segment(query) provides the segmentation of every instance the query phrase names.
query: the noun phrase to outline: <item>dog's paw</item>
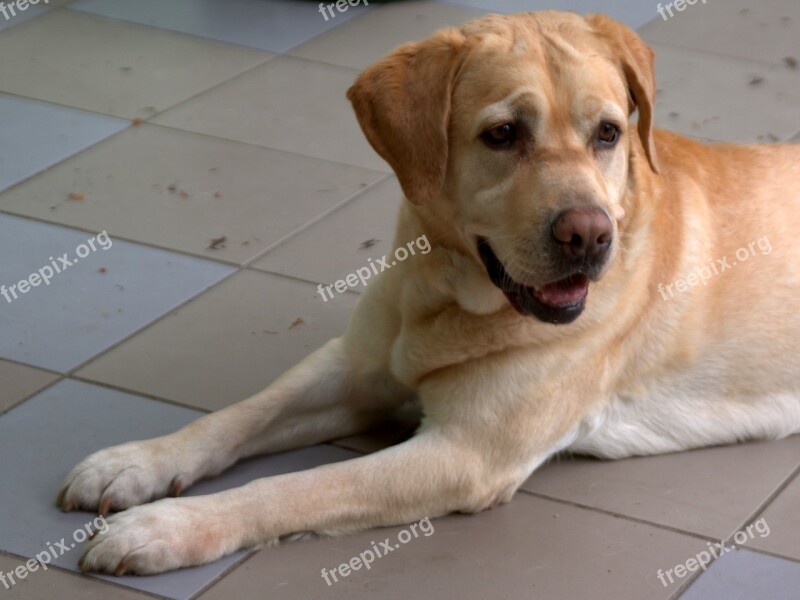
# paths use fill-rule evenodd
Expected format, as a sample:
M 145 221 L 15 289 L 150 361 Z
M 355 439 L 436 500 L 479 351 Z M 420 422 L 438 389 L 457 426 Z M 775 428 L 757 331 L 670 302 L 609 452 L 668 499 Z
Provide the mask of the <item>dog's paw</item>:
M 105 449 L 92 454 L 72 470 L 65 480 L 58 495 L 57 503 L 65 512 L 76 509 L 95 510 L 103 516 L 111 510 L 122 510 L 169 494 L 177 496 L 192 483 L 187 475 L 175 472 L 175 465 L 165 456 L 169 449 L 159 439 L 146 441 L 133 442 Z
M 225 523 L 222 511 L 209 510 L 207 499 L 199 497 L 182 499 L 166 499 L 144 506 L 137 506 L 108 518 L 106 531 L 96 535 L 88 542 L 78 563 L 81 570 L 113 574 L 119 576 L 126 574 L 148 575 L 209 562 L 237 549 L 230 541 L 232 530 L 219 527 Z

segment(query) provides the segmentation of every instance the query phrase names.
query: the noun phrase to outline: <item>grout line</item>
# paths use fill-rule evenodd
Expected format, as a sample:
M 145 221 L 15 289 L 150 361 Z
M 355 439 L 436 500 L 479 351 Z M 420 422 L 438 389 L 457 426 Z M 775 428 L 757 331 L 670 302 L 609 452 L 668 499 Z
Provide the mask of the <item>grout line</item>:
M 48 568 L 73 577 L 86 581 L 90 580 L 92 584 L 96 583 L 108 585 L 116 589 L 128 591 L 130 593 L 137 593 L 150 598 L 155 598 L 159 600 L 174 600 L 172 598 L 116 582 L 112 580 L 108 580 L 92 575 L 79 572 L 54 564 L 49 564 Z M 28 561 L 32 557 L 26 557 L 16 553 L 0 549 L 0 556 L 21 560 L 24 562 Z
M 358 190 L 354 193 L 282 237 L 270 245 L 250 259 L 242 263 L 242 267 L 248 267 L 258 261 L 269 253 L 296 236 L 308 230 L 329 216 L 341 209 L 366 193 L 392 177 L 392 174 L 386 174 L 373 182 Z
M 255 556 L 261 549 L 251 549 L 239 560 L 235 562 L 223 571 L 203 585 L 200 590 L 189 598 L 189 600 L 194 600 L 205 594 L 207 592 L 214 586 L 247 562 Z
M 264 268 L 251 265 L 247 267 L 246 271 L 262 274 L 266 274 L 275 276 L 300 283 L 316 286 L 320 284 L 327 285 L 329 282 L 316 281 L 302 277 L 279 272 Z M 347 294 L 351 294 L 358 298 L 362 296 L 365 288 L 353 289 L 349 288 L 343 293 L 348 298 Z
M 713 559 L 711 563 L 707 564 L 706 571 L 698 571 L 690 574 L 690 576 L 680 584 L 676 590 L 669 596 L 668 600 L 677 600 L 693 586 L 701 576 L 701 574 L 706 572 L 717 559 Z
M 67 5 L 56 7 L 54 10 L 68 11 L 74 14 L 81 15 L 89 18 L 99 19 L 121 23 L 136 27 L 141 27 L 171 34 L 179 36 L 202 40 L 210 43 L 223 45 L 235 49 L 243 49 L 255 52 L 267 53 L 278 56 L 279 52 L 274 51 L 211 37 L 207 37 L 202 35 L 170 28 L 164 27 L 150 23 L 145 23 L 118 17 L 109 16 L 104 14 L 73 8 L 72 5 L 76 3 L 74 0 Z
M 139 246 L 180 255 L 186 257 L 209 262 L 222 266 L 238 268 L 241 264 L 232 260 L 196 254 L 185 250 L 170 247 L 151 242 L 139 240 L 130 237 L 113 234 L 115 235 L 108 234 L 115 241 L 119 241 L 132 244 Z M 96 230 L 83 227 L 83 226 L 48 220 L 38 216 L 13 212 L 7 209 L 0 207 L 0 215 L 4 215 L 27 220 L 34 222 L 86 233 L 97 234 Z
M 148 125 L 185 133 L 206 137 L 214 140 L 231 142 L 246 145 L 252 147 L 280 152 L 288 155 L 306 159 L 310 159 L 361 170 L 373 173 L 378 173 L 382 175 L 393 175 L 391 168 L 386 165 L 386 170 L 345 162 L 328 158 L 323 158 L 293 151 L 243 140 L 210 134 L 205 132 L 188 129 L 162 123 L 158 123 L 147 121 Z
M 739 550 L 746 551 L 763 555 L 768 556 L 772 558 L 780 559 L 794 563 L 800 565 L 800 558 L 792 557 L 784 555 L 771 551 L 745 545 L 736 549 Z
M 766 510 L 794 481 L 800 474 L 800 463 L 794 469 L 761 503 L 728 538 L 729 541 L 736 533 L 742 531 L 760 517 Z
M 694 48 L 657 40 L 649 40 L 643 38 L 646 44 L 653 47 L 655 51 L 660 46 L 665 46 L 669 48 L 681 50 L 697 54 L 702 54 L 719 57 L 748 64 L 752 66 L 766 66 L 778 69 L 782 68 L 788 73 L 792 73 L 779 62 L 774 63 L 764 60 L 727 54 L 711 50 Z
M 215 410 L 182 403 L 182 402 L 159 396 L 146 392 L 135 390 L 114 384 L 77 375 L 73 373 L 64 379 L 66 379 L 108 389 L 114 391 L 131 395 L 185 409 L 187 409 L 202 413 L 197 418 L 216 411 Z
M 344 21 L 340 21 L 329 29 L 289 47 L 279 53 L 283 56 L 291 56 L 295 58 L 302 58 L 289 54 L 303 45 L 319 39 L 348 24 L 363 18 L 371 12 L 376 10 L 380 11 L 382 5 L 374 6 L 367 5 L 365 9 L 364 7 L 356 16 Z M 327 65 L 331 63 L 325 63 L 321 61 L 312 61 Z
M 129 340 L 150 327 L 163 320 L 202 295 L 221 284 L 240 272 L 241 269 L 236 269 L 225 275 L 196 292 L 177 304 L 171 307 L 142 326 L 108 346 L 101 351 L 80 363 L 65 373 L 66 377 L 72 377 L 75 372 L 87 366 L 92 362 Z
M 45 391 L 65 379 L 65 375 L 59 374 L 53 381 L 52 381 L 39 387 L 32 392 L 25 395 L 5 408 L 4 410 L 0 410 L 0 418 L 12 410 L 23 404 L 35 396 Z M 24 363 L 17 363 L 28 367 L 32 366 Z
M 699 533 L 683 530 L 679 528 L 620 513 L 556 497 L 551 496 L 537 492 L 534 492 L 520 488 L 518 492 L 535 497 L 574 507 L 599 513 L 609 516 L 633 522 L 650 526 L 673 533 L 694 538 L 706 542 L 711 541 L 716 542 L 719 541 Z
M 17 359 L 12 358 L 8 357 L 0 357 L 0 361 L 12 363 L 21 366 L 37 370 L 42 371 L 49 374 L 59 376 L 63 374 L 54 370 L 24 362 Z
M 771 505 L 774 501 L 797 477 L 800 472 L 800 463 L 767 497 L 739 526 L 735 531 L 725 538 L 724 543 L 726 547 L 730 546 L 735 534 L 746 529 L 746 527 L 753 523 L 759 515 Z M 682 584 L 670 598 L 669 600 L 676 600 L 682 596 L 702 575 L 705 571 L 697 571 L 686 580 Z M 746 549 L 753 551 L 756 549 L 736 544 L 736 551 L 740 551 Z M 720 558 L 714 557 L 707 567 L 710 568 Z M 762 553 L 774 556 L 772 553 L 762 551 Z M 792 560 L 792 559 L 778 555 L 781 558 Z
M 762 514 L 792 483 L 800 474 L 800 463 L 794 469 L 761 503 L 750 515 L 738 529 L 731 534 L 732 536 L 755 521 Z

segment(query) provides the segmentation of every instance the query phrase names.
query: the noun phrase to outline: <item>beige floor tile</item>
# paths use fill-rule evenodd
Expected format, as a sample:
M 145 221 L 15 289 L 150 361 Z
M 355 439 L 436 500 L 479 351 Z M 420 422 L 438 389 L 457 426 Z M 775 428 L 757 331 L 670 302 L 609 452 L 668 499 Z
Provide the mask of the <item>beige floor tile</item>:
M 192 131 L 298 153 L 304 155 L 389 172 L 389 167 L 371 148 L 362 134 L 345 94 L 358 73 L 354 70 L 285 56 L 277 58 L 156 118 L 154 122 Z
M 0 38 L 0 91 L 7 92 L 116 116 L 131 118 L 151 116 L 223 81 L 267 59 L 271 55 L 263 51 L 205 40 L 195 37 L 67 10 L 55 10 L 5 31 Z
M 148 600 L 154 597 L 100 581 L 88 576 L 81 576 L 54 568 L 43 570 L 39 568 L 35 571 L 27 572 L 24 579 L 20 580 L 14 575 L 14 584 L 10 583 L 8 574 L 16 569 L 25 567 L 27 561 L 15 557 L 0 555 L 0 572 L 4 573 L 9 584 L 7 589 L 0 581 L 0 598 L 12 600 L 42 600 L 56 598 L 60 600 L 122 600 Z
M 792 472 L 800 462 L 800 435 L 785 440 L 705 449 L 688 452 L 615 461 L 601 461 L 578 457 L 562 457 L 541 468 L 523 485 L 524 489 L 551 497 L 578 503 L 668 526 L 720 540 L 733 533 Z
M 293 49 L 290 54 L 310 59 L 353 68 L 361 70 L 380 59 L 394 48 L 404 43 L 424 38 L 440 28 L 459 25 L 487 13 L 480 10 L 442 3 L 411 1 L 382 6 Z
M 218 409 L 238 401 L 260 390 L 301 359 L 330 339 L 343 333 L 357 296 L 350 293 L 325 304 L 317 295 L 313 285 L 255 271 L 244 270 L 78 371 L 78 376 L 206 409 Z
M 380 597 L 385 600 L 413 598 L 436 598 L 442 600 L 498 598 L 653 600 L 668 599 L 677 584 L 665 589 L 655 576 L 659 568 L 666 569 L 695 555 L 705 544 L 700 540 L 605 515 L 519 494 L 509 505 L 475 515 L 456 515 L 434 520 L 417 526 L 418 538 L 403 528 L 372 530 L 348 537 L 295 543 L 260 551 L 203 595 L 200 600 L 267 597 L 273 600 L 322 598 L 355 600 Z M 322 577 L 322 569 L 334 569 L 371 548 L 374 541 L 377 547 L 387 537 L 390 545 L 400 545 L 392 553 L 375 560 L 368 571 L 363 567 L 342 578 L 328 586 Z M 405 545 L 398 542 L 409 537 Z
M 58 375 L 35 368 L 11 362 L 0 360 L 0 398 L 0 414 L 4 411 L 57 379 Z
M 794 73 L 785 68 L 663 45 L 655 43 L 657 84 L 656 125 L 695 137 L 723 141 L 750 142 L 788 140 L 800 126 L 800 71 Z
M 764 519 L 769 527 L 769 534 L 762 537 L 758 534 L 745 545 L 800 561 L 800 498 L 800 477 L 796 477 L 792 482 L 766 509 L 757 520 Z
M 153 125 L 146 124 L 127 130 L 0 196 L 0 209 L 63 224 L 100 231 L 107 230 L 111 235 L 203 256 L 241 263 L 257 255 L 267 247 L 384 175 L 377 172 Z M 84 194 L 81 201 L 67 199 L 70 193 Z M 227 239 L 213 250 L 210 243 L 223 237 Z
M 391 177 L 370 188 L 358 197 L 313 226 L 280 245 L 254 264 L 255 268 L 288 275 L 320 283 L 329 284 L 354 272 L 360 267 L 369 265 L 369 259 L 379 258 L 394 252 L 393 243 L 398 212 L 403 196 L 395 177 Z
M 749 0 L 727 0 L 720 2 L 711 0 L 690 6 L 681 12 L 674 12 L 675 16 L 664 21 L 663 17 L 658 17 L 638 31 L 649 42 L 660 42 L 678 46 L 768 62 L 777 65 L 786 66 L 784 59 L 789 56 L 800 60 L 800 4 L 795 0 L 771 0 L 756 2 Z M 662 4 L 671 4 L 671 0 Z

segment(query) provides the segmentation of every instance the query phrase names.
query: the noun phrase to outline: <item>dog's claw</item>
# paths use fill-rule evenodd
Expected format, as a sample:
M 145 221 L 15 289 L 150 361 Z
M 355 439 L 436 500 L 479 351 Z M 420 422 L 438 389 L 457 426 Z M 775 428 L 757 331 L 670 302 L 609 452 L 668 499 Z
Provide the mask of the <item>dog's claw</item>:
M 124 575 L 127 570 L 128 566 L 128 561 L 124 558 L 118 565 L 114 572 L 114 575 L 118 577 Z
M 114 501 L 113 496 L 105 496 L 101 499 L 101 503 L 98 509 L 98 515 L 105 516 L 109 513 Z
M 176 476 L 172 481 L 170 485 L 169 491 L 169 495 L 173 497 L 179 497 L 184 489 L 184 482 L 181 476 Z

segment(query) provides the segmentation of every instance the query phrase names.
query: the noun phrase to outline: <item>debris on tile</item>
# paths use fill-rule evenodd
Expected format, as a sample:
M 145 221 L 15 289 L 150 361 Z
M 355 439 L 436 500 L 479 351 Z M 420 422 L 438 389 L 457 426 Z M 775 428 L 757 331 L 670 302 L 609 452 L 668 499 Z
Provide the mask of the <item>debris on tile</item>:
M 675 119 L 679 118 L 680 114 L 679 113 L 675 111 L 671 111 L 668 116 L 672 119 Z
M 375 245 L 376 243 L 380 241 L 380 240 L 373 238 L 369 238 L 371 239 L 366 240 L 360 244 L 359 249 L 366 249 L 371 247 Z
M 772 133 L 768 133 L 763 135 L 758 135 L 757 138 L 758 141 L 774 142 L 778 142 L 781 141 L 779 137 Z
M 123 66 L 119 68 L 121 72 L 126 73 L 126 74 L 131 72 L 133 68 L 134 67 L 128 66 Z
M 177 185 L 173 183 L 173 184 L 168 185 L 167 190 L 170 192 L 175 193 L 177 190 Z
M 107 268 L 103 267 L 100 267 L 98 270 L 99 273 L 104 274 L 107 272 Z
M 222 193 L 219 191 L 215 191 L 217 192 L 214 192 L 213 196 L 215 199 L 219 199 L 222 198 Z
M 764 77 L 760 76 L 753 76 L 750 80 L 748 84 L 748 85 L 752 87 L 756 87 L 760 85 L 764 82 Z
M 137 127 L 143 124 L 144 120 L 140 117 L 136 117 L 131 121 L 132 125 L 132 126 Z
M 182 199 L 188 199 L 189 197 L 189 193 L 184 190 L 180 190 L 179 194 Z
M 241 243 L 242 246 L 248 246 L 250 245 L 250 241 L 248 240 L 246 240 Z
M 215 166 L 214 167 L 210 167 L 208 170 L 211 172 L 215 172 L 218 171 L 219 167 Z
M 788 56 L 783 59 L 784 64 L 789 68 L 794 70 L 798 68 L 798 59 L 795 58 L 791 56 Z
M 69 200 L 76 201 L 83 201 L 85 198 L 85 194 L 80 192 L 70 192 L 67 196 Z
M 787 16 L 784 16 L 780 18 L 780 22 L 784 25 L 789 25 L 791 22 L 791 18 Z
M 288 329 L 291 330 L 295 329 L 301 325 L 305 322 L 303 318 L 299 317 L 298 317 L 289 325 Z
M 227 236 L 221 236 L 221 237 L 213 239 L 207 249 L 214 250 L 221 249 L 219 248 L 224 248 L 227 241 Z

